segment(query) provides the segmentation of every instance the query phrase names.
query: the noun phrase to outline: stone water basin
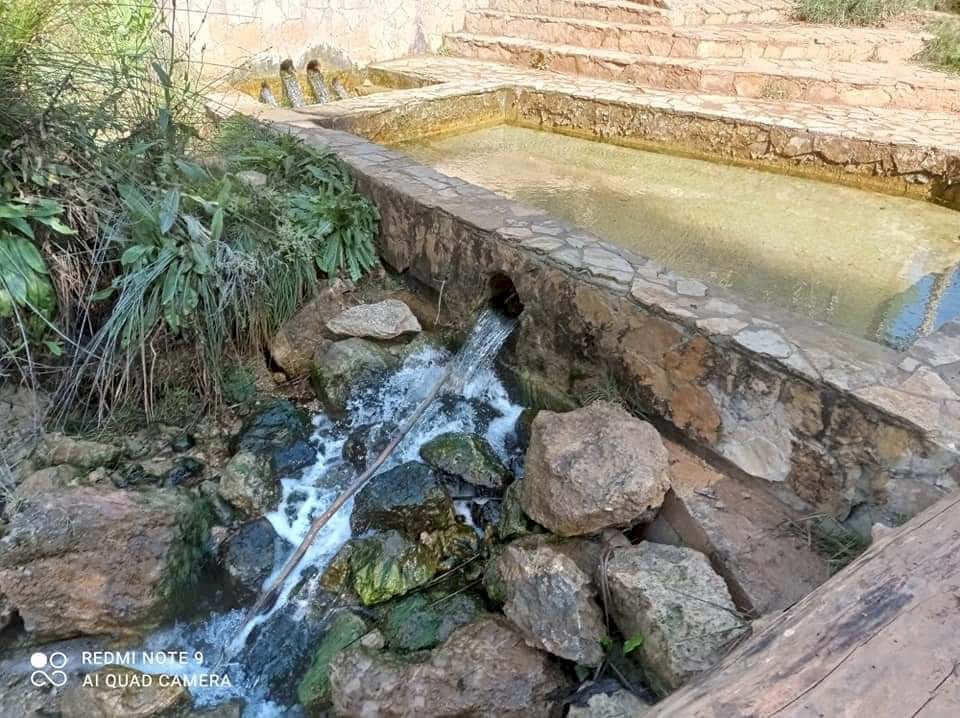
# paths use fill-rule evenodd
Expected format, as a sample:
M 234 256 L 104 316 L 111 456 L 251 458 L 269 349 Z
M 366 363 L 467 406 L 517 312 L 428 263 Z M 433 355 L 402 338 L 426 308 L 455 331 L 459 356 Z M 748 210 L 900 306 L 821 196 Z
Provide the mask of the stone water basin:
M 925 202 L 806 179 L 667 154 L 655 153 L 538 130 L 502 125 L 402 144 L 398 149 L 435 169 L 546 211 L 661 264 L 671 270 L 832 325 L 850 333 L 902 348 L 960 314 L 960 213 Z

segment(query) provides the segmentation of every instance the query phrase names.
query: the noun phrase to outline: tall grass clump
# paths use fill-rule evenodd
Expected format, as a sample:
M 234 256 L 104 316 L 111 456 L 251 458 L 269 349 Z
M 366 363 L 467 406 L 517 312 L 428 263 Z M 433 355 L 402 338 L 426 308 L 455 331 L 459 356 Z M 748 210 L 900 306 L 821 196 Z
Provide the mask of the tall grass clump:
M 924 0 L 798 0 L 795 14 L 800 19 L 808 22 L 839 25 L 871 26 L 879 24 L 885 20 L 923 6 Z
M 951 72 L 960 73 L 960 20 L 948 20 L 937 23 L 932 29 L 933 37 L 927 44 L 921 57 L 936 68 Z
M 258 349 L 315 289 L 323 277 L 343 274 L 356 279 L 378 263 L 372 244 L 379 218 L 373 205 L 355 193 L 349 175 L 334 159 L 291 138 L 272 135 L 240 119 L 217 129 L 205 125 L 201 66 L 190 52 L 191 37 L 178 31 L 176 12 L 160 4 L 77 0 L 8 0 L 0 5 L 0 286 L 0 381 L 22 381 L 54 393 L 61 418 L 67 411 L 101 418 L 133 399 L 151 416 L 166 356 L 189 357 L 194 391 L 210 403 L 219 399 L 224 368 L 244 354 Z M 249 169 L 267 175 L 263 187 L 243 179 Z

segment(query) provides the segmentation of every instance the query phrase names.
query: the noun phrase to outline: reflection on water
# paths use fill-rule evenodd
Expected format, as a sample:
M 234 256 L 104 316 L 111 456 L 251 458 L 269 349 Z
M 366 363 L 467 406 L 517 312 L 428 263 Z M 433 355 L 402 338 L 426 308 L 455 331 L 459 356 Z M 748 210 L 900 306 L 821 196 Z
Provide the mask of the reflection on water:
M 647 152 L 523 128 L 501 126 L 401 146 L 401 150 L 443 172 L 544 210 L 655 260 L 673 270 L 831 324 L 858 335 L 902 347 L 960 312 L 952 278 L 944 291 L 935 291 L 935 276 L 950 275 L 960 261 L 960 213 L 911 199 L 881 195 L 826 183 L 668 155 Z

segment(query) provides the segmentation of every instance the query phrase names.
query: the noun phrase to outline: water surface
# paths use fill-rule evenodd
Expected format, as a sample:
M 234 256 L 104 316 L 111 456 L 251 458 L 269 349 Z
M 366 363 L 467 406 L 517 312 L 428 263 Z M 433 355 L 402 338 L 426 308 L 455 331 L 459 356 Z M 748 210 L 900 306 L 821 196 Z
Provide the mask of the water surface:
M 670 155 L 649 152 L 513 126 L 499 126 L 402 145 L 400 150 L 440 171 L 536 207 L 663 264 L 666 268 L 839 327 L 847 332 L 902 347 L 960 313 L 960 283 L 953 278 L 960 261 L 960 213 L 917 200 L 883 195 L 823 182 Z

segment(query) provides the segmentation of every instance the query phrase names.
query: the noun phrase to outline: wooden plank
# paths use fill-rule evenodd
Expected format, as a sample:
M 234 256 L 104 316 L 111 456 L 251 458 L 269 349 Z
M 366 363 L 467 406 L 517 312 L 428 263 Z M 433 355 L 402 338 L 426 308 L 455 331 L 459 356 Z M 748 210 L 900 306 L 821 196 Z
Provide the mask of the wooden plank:
M 657 704 L 645 718 L 888 718 L 957 718 L 960 714 L 960 493 L 947 497 L 875 543 L 863 555 L 801 601 L 767 623 L 708 674 Z

